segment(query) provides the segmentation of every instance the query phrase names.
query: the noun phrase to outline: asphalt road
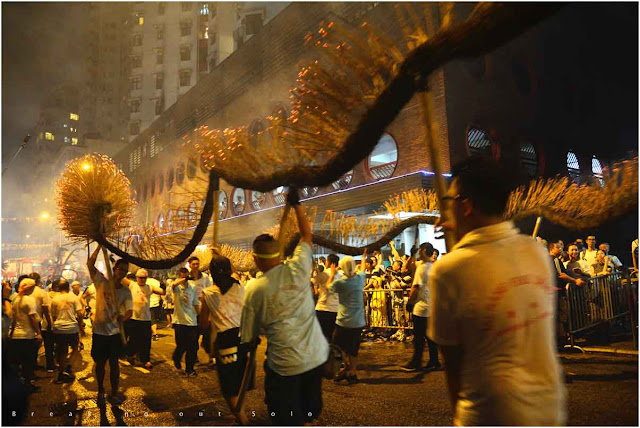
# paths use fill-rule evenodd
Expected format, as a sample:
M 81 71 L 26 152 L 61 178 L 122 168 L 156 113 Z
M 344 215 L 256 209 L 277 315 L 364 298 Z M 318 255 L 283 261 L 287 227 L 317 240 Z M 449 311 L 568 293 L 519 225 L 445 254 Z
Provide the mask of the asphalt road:
M 167 328 L 159 330 L 163 337 L 152 343 L 152 361 L 155 367 L 150 371 L 121 364 L 121 387 L 127 398 L 119 408 L 108 404 L 100 409 L 96 401 L 97 386 L 92 371 L 92 361 L 89 354 L 91 340 L 85 340 L 82 368 L 77 370 L 77 380 L 71 384 L 60 385 L 53 383 L 54 375 L 39 370 L 40 379 L 36 381 L 42 390 L 30 396 L 28 416 L 23 425 L 57 425 L 201 426 L 234 425 L 234 420 L 221 395 L 215 370 L 208 364 L 200 363 L 196 367 L 200 377 L 187 379 L 173 367 L 170 357 L 174 347 L 173 330 Z M 324 409 L 317 425 L 340 426 L 414 426 L 451 425 L 452 420 L 443 371 L 426 374 L 402 372 L 399 366 L 405 363 L 411 352 L 411 344 L 395 342 L 364 342 L 361 349 L 360 383 L 350 386 L 324 381 L 323 389 Z M 561 358 L 565 371 L 571 373 L 568 385 L 569 425 L 638 425 L 638 361 L 636 356 L 612 356 L 597 354 L 562 354 Z M 258 351 L 258 365 L 255 389 L 247 394 L 246 409 L 252 424 L 266 426 L 269 422 L 264 401 L 262 364 L 265 347 L 264 341 Z M 206 354 L 199 350 L 200 361 L 206 361 Z M 105 386 L 109 391 L 108 374 Z

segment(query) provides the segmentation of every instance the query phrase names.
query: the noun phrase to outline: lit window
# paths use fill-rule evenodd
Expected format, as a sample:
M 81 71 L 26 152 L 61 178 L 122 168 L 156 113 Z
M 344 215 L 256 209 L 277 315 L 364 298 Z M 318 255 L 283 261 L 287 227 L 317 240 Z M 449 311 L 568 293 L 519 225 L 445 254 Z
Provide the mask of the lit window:
M 73 132 L 77 132 L 77 128 L 70 127 L 70 131 Z
M 595 179 L 597 179 L 601 187 L 605 186 L 604 185 L 603 172 L 602 166 L 598 158 L 594 155 L 592 159 L 592 173 Z
M 79 115 L 75 113 L 70 113 L 70 118 L 71 120 L 75 120 L 75 121 L 79 120 Z
M 368 158 L 368 164 L 367 164 L 369 172 L 374 179 L 378 180 L 391 177 L 396 169 L 398 154 L 396 142 L 390 135 L 385 133 L 380 138 L 376 146 Z
M 272 191 L 272 194 L 275 200 L 276 204 L 280 205 L 284 203 L 285 199 L 285 189 L 282 185 Z
M 68 125 L 67 124 L 63 124 L 63 126 L 65 129 Z
M 353 169 L 342 176 L 341 178 L 331 184 L 334 190 L 338 190 L 347 188 L 351 182 L 353 177 Z
M 137 17 L 138 21 L 138 25 L 142 26 L 144 23 L 144 17 L 140 15 Z
M 527 173 L 527 176 L 531 179 L 535 178 L 538 174 L 538 159 L 537 154 L 535 148 L 532 144 L 528 143 L 523 143 L 521 146 L 521 159 L 522 165 L 525 169 Z
M 226 193 L 224 190 L 220 190 L 218 199 L 219 201 L 219 219 L 221 220 L 225 218 L 226 218 L 228 211 L 228 198 Z M 203 207 L 204 205 L 204 200 L 202 205 Z
M 245 194 L 244 190 L 240 188 L 236 188 L 232 194 L 232 210 L 234 215 L 239 215 L 244 213 L 245 207 Z
M 480 129 L 476 128 L 469 128 L 467 136 L 467 141 L 470 153 L 473 154 L 482 153 L 492 155 L 491 142 L 486 132 Z
M 64 142 L 67 143 L 71 142 L 70 141 L 70 138 L 66 136 L 64 138 Z
M 580 182 L 580 167 L 579 162 L 575 153 L 570 150 L 567 154 L 567 169 L 569 177 L 573 180 L 578 183 Z
M 262 192 L 256 191 L 255 190 L 251 192 L 251 200 L 253 208 L 256 211 L 264 207 L 266 200 L 266 194 Z
M 77 145 L 78 143 L 78 138 L 74 137 L 72 137 L 71 140 L 71 144 L 73 145 Z
M 47 140 L 54 141 L 55 139 L 55 135 L 49 132 L 45 132 L 45 139 Z

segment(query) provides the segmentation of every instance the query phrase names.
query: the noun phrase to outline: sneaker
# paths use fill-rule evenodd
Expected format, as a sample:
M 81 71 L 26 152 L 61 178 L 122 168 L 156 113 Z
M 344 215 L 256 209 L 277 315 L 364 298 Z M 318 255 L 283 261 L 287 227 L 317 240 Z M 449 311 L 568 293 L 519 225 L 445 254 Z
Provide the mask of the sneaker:
M 156 334 L 154 335 L 152 335 L 152 340 L 154 341 L 158 341 L 159 339 L 158 335 Z
M 59 374 L 55 382 L 57 384 L 69 383 L 74 381 L 75 377 L 70 374 L 66 372 L 64 372 Z
M 409 362 L 409 363 L 401 367 L 402 370 L 408 372 L 413 372 L 417 371 L 420 367 L 419 365 L 412 362 Z
M 428 372 L 434 371 L 438 371 L 442 370 L 442 367 L 440 363 L 439 362 L 437 363 L 428 363 L 423 369 L 423 371 Z
M 178 360 L 173 359 L 175 360 L 173 360 L 174 366 L 176 369 L 181 371 L 182 369 L 181 362 Z
M 193 371 L 187 372 L 186 371 L 185 376 L 188 377 L 197 377 L 198 375 L 196 371 L 195 370 L 191 370 Z
M 145 369 L 149 369 L 153 368 L 153 364 L 150 362 L 146 362 L 148 363 L 145 363 L 144 367 Z
M 346 370 L 341 370 L 336 376 L 333 380 L 333 381 L 337 383 L 341 381 L 342 380 L 347 379 L 348 377 Z
M 108 397 L 109 402 L 114 405 L 120 405 L 125 401 L 126 397 L 120 392 L 113 393 L 113 391 Z

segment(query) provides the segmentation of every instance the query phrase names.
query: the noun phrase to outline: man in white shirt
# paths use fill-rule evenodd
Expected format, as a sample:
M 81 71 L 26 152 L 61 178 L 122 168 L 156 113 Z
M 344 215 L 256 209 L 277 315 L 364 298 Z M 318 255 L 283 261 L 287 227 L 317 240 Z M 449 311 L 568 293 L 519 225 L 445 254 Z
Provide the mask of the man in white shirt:
M 454 425 L 522 425 L 537 426 L 564 425 L 566 421 L 566 392 L 554 341 L 555 277 L 553 265 L 545 249 L 530 237 L 520 234 L 511 221 L 503 221 L 503 214 L 510 192 L 508 171 L 495 161 L 486 157 L 472 156 L 452 168 L 453 181 L 442 202 L 448 221 L 441 226 L 455 235 L 458 243 L 433 266 L 429 274 L 431 289 L 431 322 L 428 328 L 429 337 L 439 345 L 443 353 L 450 396 L 454 411 Z M 515 264 L 513 254 L 519 255 Z
M 318 298 L 315 309 L 317 317 L 325 337 L 329 343 L 331 343 L 337 315 L 339 307 L 339 298 L 337 294 L 328 290 L 329 282 L 328 284 L 329 275 L 323 271 L 318 273 L 314 279 L 314 286 L 317 291 Z M 334 254 L 330 254 L 326 262 L 329 270 L 333 266 L 338 267 L 339 257 Z M 341 279 L 342 275 L 337 271 L 335 280 Z
M 198 377 L 194 367 L 197 358 L 198 342 L 198 322 L 197 317 L 200 311 L 201 304 L 196 292 L 195 288 L 188 284 L 188 279 L 189 271 L 185 268 L 181 268 L 178 273 L 179 277 L 173 281 L 169 282 L 173 294 L 174 310 L 172 316 L 172 322 L 175 332 L 176 349 L 175 349 L 172 357 L 175 367 L 181 371 L 181 361 L 184 354 L 185 356 L 186 376 L 191 377 Z
M 434 251 L 432 244 L 425 242 L 419 246 L 418 258 L 423 262 L 417 266 L 412 287 L 410 293 L 408 303 L 414 305 L 412 310 L 414 329 L 413 327 L 414 337 L 414 350 L 412 358 L 408 364 L 402 367 L 402 369 L 409 372 L 423 369 L 422 364 L 422 357 L 426 338 L 429 351 L 429 361 L 424 368 L 425 371 L 441 370 L 441 366 L 438 356 L 438 348 L 435 342 L 427 337 L 427 326 L 430 315 L 431 303 L 428 276 L 429 272 L 433 264 L 431 261 Z
M 211 278 L 208 274 L 200 271 L 200 261 L 197 256 L 193 256 L 188 259 L 188 262 L 190 271 L 189 274 L 189 285 L 195 289 L 198 298 L 202 305 L 203 297 L 203 290 L 213 285 Z M 198 326 L 198 340 L 202 335 L 201 347 L 212 356 L 209 347 L 211 338 L 209 329 L 200 329 Z M 200 325 L 199 315 L 198 317 L 198 325 Z
M 127 355 L 132 359 L 136 354 L 146 369 L 152 369 L 152 364 L 150 360 L 151 336 L 151 320 L 150 299 L 152 294 L 164 295 L 165 291 L 158 286 L 147 284 L 148 273 L 146 269 L 139 269 L 136 273 L 136 282 L 130 282 L 129 288 L 131 292 L 133 308 L 133 313 L 130 320 L 128 321 L 129 341 L 127 345 Z
M 621 262 L 617 256 L 610 254 L 610 246 L 608 243 L 604 242 L 600 244 L 598 248 L 603 251 L 604 251 L 609 260 L 613 265 L 615 269 L 619 271 L 623 266 L 622 262 Z
M 259 334 L 265 334 L 267 338 L 267 358 L 265 364 L 265 400 L 271 420 L 274 425 L 300 425 L 314 421 L 318 418 L 322 409 L 322 367 L 328 358 L 329 348 L 315 313 L 312 295 L 309 289 L 309 282 L 312 265 L 311 230 L 295 189 L 290 189 L 286 200 L 295 212 L 300 232 L 300 241 L 291 258 L 283 265 L 277 241 L 271 236 L 265 234 L 257 237 L 253 244 L 253 259 L 263 275 L 250 281 L 247 285 L 244 297 L 240 333 L 242 343 L 254 344 Z
M 132 316 L 133 310 L 131 292 L 128 287 L 130 280 L 126 278 L 128 271 L 129 263 L 122 259 L 115 262 L 113 273 L 113 278 L 115 293 L 111 290 L 110 282 L 96 269 L 95 264 L 98 254 L 102 250 L 99 244 L 89 258 L 87 264 L 89 272 L 96 289 L 96 310 L 93 328 L 91 355 L 95 362 L 96 376 L 98 391 L 98 401 L 103 401 L 105 397 L 104 381 L 106 363 L 109 362 L 111 391 L 109 398 L 114 404 L 120 404 L 125 399 L 119 390 L 119 366 L 118 359 L 122 353 L 123 345 L 120 333 L 121 324 Z
M 43 338 L 43 343 L 45 351 L 46 370 L 50 373 L 55 372 L 54 343 L 52 329 L 52 325 L 50 313 L 51 298 L 48 292 L 42 288 L 41 279 L 40 275 L 36 272 L 33 272 L 28 276 L 35 281 L 36 285 L 31 296 L 36 300 L 36 310 L 41 327 L 41 331 Z M 36 362 L 34 361 L 35 366 L 38 367 Z
M 79 358 L 79 332 L 82 325 L 83 327 L 83 308 L 79 298 L 74 293 L 70 293 L 70 284 L 66 281 L 61 281 L 58 286 L 58 290 L 59 294 L 52 299 L 51 308 L 51 313 L 53 321 L 53 332 L 56 349 L 57 360 L 59 365 L 57 383 L 71 382 L 75 379 L 73 375 L 71 364 Z M 67 359 L 69 347 L 72 349 L 71 356 Z
M 591 235 L 586 238 L 587 247 L 581 254 L 581 259 L 586 261 L 589 266 L 591 266 L 596 263 L 597 249 L 596 242 L 596 236 Z

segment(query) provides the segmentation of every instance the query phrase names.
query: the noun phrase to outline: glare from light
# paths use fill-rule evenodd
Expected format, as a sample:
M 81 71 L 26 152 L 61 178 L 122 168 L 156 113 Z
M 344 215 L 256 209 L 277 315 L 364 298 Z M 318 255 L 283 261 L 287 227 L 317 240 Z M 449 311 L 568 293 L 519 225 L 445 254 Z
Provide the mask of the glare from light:
M 91 169 L 91 165 L 87 163 L 84 163 L 82 166 L 84 170 L 88 170 L 87 171 Z
M 45 219 L 49 218 L 49 214 L 45 212 L 44 211 L 41 215 L 42 220 L 43 219 Z

